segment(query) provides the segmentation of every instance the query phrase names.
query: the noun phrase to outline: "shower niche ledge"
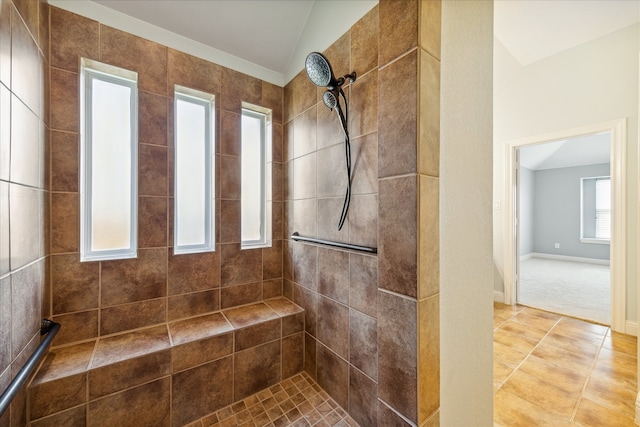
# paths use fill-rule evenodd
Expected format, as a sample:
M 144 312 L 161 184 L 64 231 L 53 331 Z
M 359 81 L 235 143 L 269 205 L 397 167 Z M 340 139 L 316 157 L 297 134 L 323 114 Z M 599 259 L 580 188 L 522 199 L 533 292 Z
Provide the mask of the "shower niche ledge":
M 52 349 L 28 388 L 29 426 L 52 425 L 120 426 L 127 425 L 152 425 L 183 426 L 269 387 L 303 370 L 304 310 L 284 297 L 274 299 L 122 334 L 99 338 L 93 341 Z

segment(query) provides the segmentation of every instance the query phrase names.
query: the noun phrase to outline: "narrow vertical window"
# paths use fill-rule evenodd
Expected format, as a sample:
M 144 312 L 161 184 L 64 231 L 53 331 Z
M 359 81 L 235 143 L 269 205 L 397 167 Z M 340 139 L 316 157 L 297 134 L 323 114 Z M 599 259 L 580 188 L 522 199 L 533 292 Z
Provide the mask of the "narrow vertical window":
M 80 89 L 81 133 L 81 261 L 136 258 L 137 252 L 137 73 L 83 58 L 81 62 L 81 85 Z
M 580 239 L 582 243 L 590 243 L 609 244 L 611 237 L 611 180 L 609 176 L 595 177 L 581 178 L 580 184 L 581 188 L 580 200 L 581 204 L 581 234 Z
M 214 192 L 214 114 L 215 108 L 213 95 L 176 85 L 174 99 L 174 134 L 175 159 L 174 182 L 174 254 L 215 251 L 215 228 L 213 218 L 215 193 Z
M 271 245 L 271 224 L 272 210 L 271 190 L 272 168 L 272 134 L 271 111 L 261 107 L 243 103 L 242 116 L 241 139 L 241 230 L 242 248 L 267 247 Z

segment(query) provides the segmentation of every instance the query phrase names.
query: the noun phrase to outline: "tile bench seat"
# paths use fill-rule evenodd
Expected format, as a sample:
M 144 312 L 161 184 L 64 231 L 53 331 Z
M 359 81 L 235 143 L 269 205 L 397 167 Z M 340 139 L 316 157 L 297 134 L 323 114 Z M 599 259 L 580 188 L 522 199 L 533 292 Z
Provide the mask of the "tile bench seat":
M 152 425 L 182 426 L 277 383 L 301 371 L 303 366 L 304 310 L 285 298 L 281 297 L 254 304 L 229 309 L 131 332 L 99 338 L 93 341 L 52 349 L 28 389 L 31 426 L 38 427 L 59 425 L 72 426 L 78 425 L 97 426 Z

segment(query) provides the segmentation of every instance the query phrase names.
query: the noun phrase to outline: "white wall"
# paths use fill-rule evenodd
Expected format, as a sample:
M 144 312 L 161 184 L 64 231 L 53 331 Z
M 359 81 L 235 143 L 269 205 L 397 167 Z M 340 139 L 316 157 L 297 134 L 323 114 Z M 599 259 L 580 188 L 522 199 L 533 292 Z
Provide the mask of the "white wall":
M 440 426 L 493 426 L 492 398 L 493 394 L 492 369 L 493 342 L 492 329 L 493 310 L 492 297 L 493 276 L 491 238 L 492 221 L 491 200 L 492 173 L 492 72 L 493 1 L 442 1 L 441 119 L 440 200 L 440 277 L 441 401 Z
M 627 117 L 627 142 L 626 146 L 627 192 L 627 319 L 635 321 L 637 317 L 637 263 L 638 171 L 638 60 L 640 23 L 521 68 L 497 40 L 494 44 L 494 200 L 505 201 L 505 146 L 508 141 Z M 496 270 L 495 291 L 503 292 L 504 209 L 494 210 L 494 259 Z

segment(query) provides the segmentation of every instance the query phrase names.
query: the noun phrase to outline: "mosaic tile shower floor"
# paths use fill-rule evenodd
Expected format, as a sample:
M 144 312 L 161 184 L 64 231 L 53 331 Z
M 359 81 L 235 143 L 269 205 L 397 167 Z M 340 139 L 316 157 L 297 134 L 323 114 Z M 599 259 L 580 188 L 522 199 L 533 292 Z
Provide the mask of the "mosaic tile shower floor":
M 303 372 L 285 380 L 280 383 L 247 398 L 242 401 L 221 409 L 210 415 L 189 425 L 188 427 L 278 427 L 289 426 L 304 427 L 308 426 L 327 427 L 331 426 L 344 427 L 350 426 L 357 427 L 358 425 L 307 373 Z

